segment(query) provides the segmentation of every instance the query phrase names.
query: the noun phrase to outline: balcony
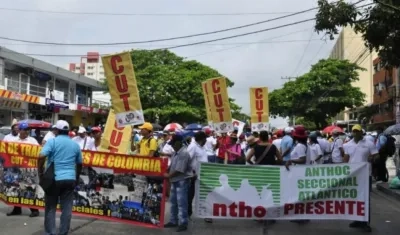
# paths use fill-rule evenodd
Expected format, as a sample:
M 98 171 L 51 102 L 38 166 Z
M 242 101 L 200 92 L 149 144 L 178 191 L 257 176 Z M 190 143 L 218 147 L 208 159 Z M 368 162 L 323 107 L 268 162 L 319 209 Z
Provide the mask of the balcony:
M 111 107 L 110 103 L 98 100 L 93 99 L 92 102 L 92 107 L 102 109 L 110 109 Z

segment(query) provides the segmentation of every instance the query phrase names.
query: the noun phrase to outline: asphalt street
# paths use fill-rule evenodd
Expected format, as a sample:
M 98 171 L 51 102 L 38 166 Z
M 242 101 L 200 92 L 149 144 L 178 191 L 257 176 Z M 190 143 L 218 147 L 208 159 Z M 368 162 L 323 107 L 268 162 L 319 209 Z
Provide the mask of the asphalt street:
M 294 224 L 286 221 L 279 221 L 275 224 L 269 225 L 264 230 L 262 225 L 254 221 L 229 220 L 222 220 L 216 221 L 212 224 L 205 224 L 201 219 L 194 219 L 190 224 L 188 231 L 179 234 L 217 235 L 266 234 L 272 235 L 277 234 L 281 235 L 297 233 L 302 233 L 310 235 L 335 235 L 339 233 L 342 235 L 364 234 L 364 232 L 348 228 L 349 221 L 311 221 L 310 223 L 303 225 Z M 400 229 L 400 202 L 380 192 L 375 189 L 371 195 L 372 226 L 373 230 L 371 234 L 382 235 L 396 235 Z M 96 235 L 121 234 L 140 235 L 144 234 L 151 235 L 177 234 L 174 230 L 168 229 L 149 229 L 130 225 L 77 217 L 73 217 L 71 234 L 76 235 Z M 12 209 L 0 202 L 0 220 L 2 221 L 0 229 L 0 235 L 18 234 L 33 235 L 43 235 L 43 216 L 36 218 L 28 218 L 29 211 L 25 210 L 24 215 L 15 217 L 7 217 L 6 212 Z

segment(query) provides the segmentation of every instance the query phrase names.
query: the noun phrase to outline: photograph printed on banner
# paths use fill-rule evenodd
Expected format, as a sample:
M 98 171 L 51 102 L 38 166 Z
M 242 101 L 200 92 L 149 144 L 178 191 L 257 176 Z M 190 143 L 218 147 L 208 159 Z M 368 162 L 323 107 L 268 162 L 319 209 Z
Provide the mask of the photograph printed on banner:
M 150 179 L 144 176 L 129 174 L 114 174 L 112 170 L 100 168 L 88 167 L 83 172 L 75 189 L 73 211 L 103 217 L 111 217 L 126 220 L 151 224 L 155 225 L 159 225 L 160 221 L 163 187 L 163 183 L 161 179 Z M 38 184 L 38 175 L 36 169 L 14 168 L 1 168 L 0 192 L 2 200 L 12 201 L 16 204 L 44 207 L 44 192 Z

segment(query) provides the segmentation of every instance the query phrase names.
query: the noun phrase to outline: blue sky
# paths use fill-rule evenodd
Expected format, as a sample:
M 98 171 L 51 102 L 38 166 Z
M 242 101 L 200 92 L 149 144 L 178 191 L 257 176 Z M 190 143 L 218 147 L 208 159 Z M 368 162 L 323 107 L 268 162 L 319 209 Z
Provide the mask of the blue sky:
M 13 0 L 2 4 L 1 8 L 9 8 L 48 11 L 90 12 L 154 14 L 156 15 L 133 15 L 128 16 L 75 14 L 53 14 L 41 12 L 25 12 L 0 9 L 0 36 L 27 40 L 72 43 L 101 43 L 148 40 L 194 34 L 228 28 L 260 21 L 311 8 L 317 6 L 317 0 L 166 0 Z M 174 49 L 173 52 L 183 57 L 196 60 L 215 69 L 236 83 L 229 91 L 229 95 L 237 100 L 238 104 L 242 106 L 244 112 L 249 113 L 249 87 L 266 86 L 271 90 L 281 87 L 285 80 L 280 77 L 300 75 L 308 70 L 312 64 L 329 55 L 334 42 L 319 40 L 323 37 L 313 32 L 314 21 L 238 38 L 200 45 Z M 0 40 L 0 45 L 24 53 L 85 55 L 87 51 L 97 51 L 101 53 L 110 53 L 135 48 L 146 49 L 159 48 L 224 37 L 267 28 L 315 17 L 315 10 L 307 13 L 243 29 L 199 37 L 157 43 L 119 46 L 83 46 L 79 47 L 38 45 Z M 77 62 L 80 57 L 36 57 L 64 67 L 68 62 Z M 273 126 L 280 127 L 286 124 L 284 119 L 271 120 Z M 204 15 L 221 13 L 228 14 L 234 13 L 237 15 Z M 262 14 L 239 14 L 235 13 L 264 13 Z M 156 14 L 178 14 L 165 16 Z

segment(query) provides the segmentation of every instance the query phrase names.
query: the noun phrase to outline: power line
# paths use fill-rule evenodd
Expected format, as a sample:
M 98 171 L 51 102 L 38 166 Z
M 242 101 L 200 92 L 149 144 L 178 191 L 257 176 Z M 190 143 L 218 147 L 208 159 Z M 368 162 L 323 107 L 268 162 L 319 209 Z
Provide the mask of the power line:
M 313 35 L 314 34 L 314 30 L 312 30 L 307 44 L 303 52 L 301 57 L 300 58 L 300 59 L 296 66 L 294 72 L 293 70 L 292 76 L 296 73 L 300 66 L 303 60 L 309 46 Z
M 270 28 L 265 29 L 246 33 L 231 36 L 227 37 L 219 38 L 210 40 L 202 41 L 191 43 L 178 45 L 170 47 L 160 48 L 157 50 L 166 50 L 179 48 L 197 45 L 212 42 L 225 40 L 250 35 L 282 28 L 291 26 L 307 22 L 316 19 L 314 18 L 310 19 L 295 22 Z M 24 55 L 35 56 L 39 56 L 60 57 L 79 57 L 83 55 L 61 55 L 41 54 L 26 54 Z
M 219 33 L 240 29 L 245 28 L 270 22 L 282 19 L 301 14 L 317 9 L 317 7 L 308 9 L 279 17 L 270 19 L 249 24 L 239 26 L 225 29 L 208 32 L 189 35 L 169 38 L 157 39 L 141 41 L 124 42 L 108 43 L 69 43 L 51 42 L 35 41 L 22 39 L 18 39 L 6 37 L 0 37 L 0 39 L 28 43 L 38 44 L 57 45 L 62 46 L 60 45 L 71 46 L 89 46 L 116 45 L 139 44 L 146 43 L 152 43 L 157 42 L 174 40 L 202 36 Z
M 180 16 L 238 16 L 259 15 L 269 15 L 290 14 L 295 12 L 245 12 L 223 13 L 126 13 L 104 12 L 84 12 L 62 11 L 40 10 L 21 9 L 13 8 L 0 8 L 0 10 L 4 11 L 25 12 L 36 13 L 57 14 L 80 15 L 95 15 L 118 16 L 159 16 L 163 17 Z

